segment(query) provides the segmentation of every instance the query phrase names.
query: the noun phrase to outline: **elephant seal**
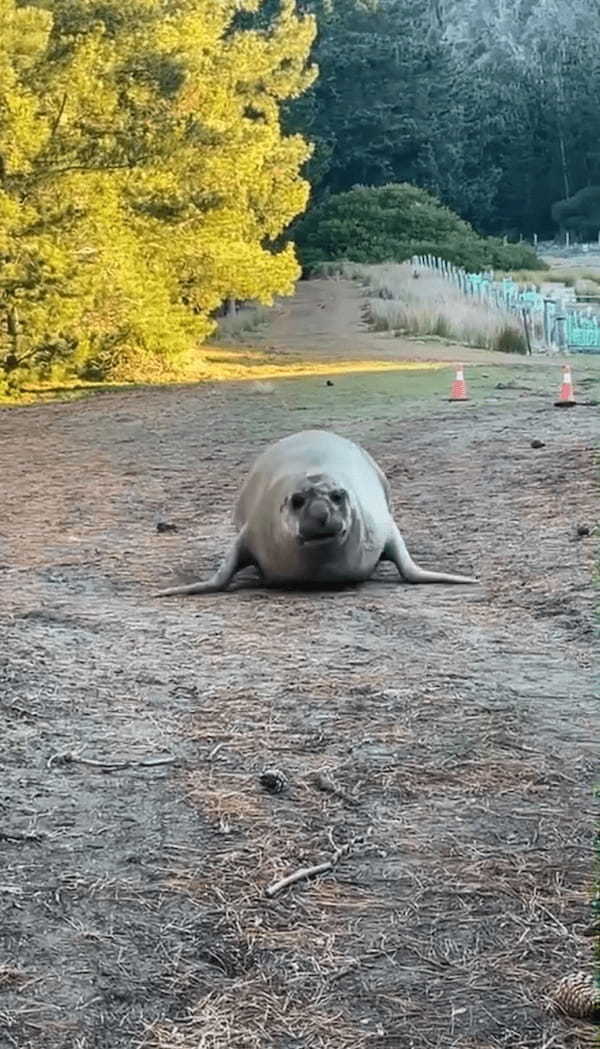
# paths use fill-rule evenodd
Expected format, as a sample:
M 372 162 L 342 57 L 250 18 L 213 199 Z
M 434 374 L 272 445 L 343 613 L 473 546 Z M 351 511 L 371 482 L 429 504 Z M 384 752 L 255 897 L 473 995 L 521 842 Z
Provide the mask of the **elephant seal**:
M 225 590 L 239 570 L 252 565 L 257 567 L 265 584 L 274 586 L 348 584 L 367 581 L 381 559 L 395 563 L 401 576 L 410 583 L 477 583 L 475 578 L 424 570 L 412 560 L 393 518 L 390 486 L 379 466 L 362 447 L 330 431 L 306 430 L 284 438 L 269 446 L 256 460 L 240 492 L 234 514 L 237 535 L 216 572 L 209 580 L 162 591 L 155 596 L 207 593 Z

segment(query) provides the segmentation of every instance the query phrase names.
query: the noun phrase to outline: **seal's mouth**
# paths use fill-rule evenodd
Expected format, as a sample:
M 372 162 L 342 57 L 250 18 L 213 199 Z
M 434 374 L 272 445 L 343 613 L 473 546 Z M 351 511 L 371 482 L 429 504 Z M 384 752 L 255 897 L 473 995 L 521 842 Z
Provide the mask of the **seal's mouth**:
M 304 535 L 298 532 L 298 543 L 302 546 L 306 546 L 315 547 L 341 540 L 345 535 L 347 529 L 340 529 L 327 532 L 322 532 L 316 535 Z

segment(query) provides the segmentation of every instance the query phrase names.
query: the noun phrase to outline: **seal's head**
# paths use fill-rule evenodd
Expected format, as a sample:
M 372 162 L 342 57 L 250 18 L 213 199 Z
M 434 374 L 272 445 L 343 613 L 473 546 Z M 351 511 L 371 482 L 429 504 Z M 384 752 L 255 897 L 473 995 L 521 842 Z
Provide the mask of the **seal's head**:
M 351 506 L 347 491 L 330 479 L 320 476 L 308 476 L 298 483 L 286 498 L 282 507 L 290 531 L 300 546 L 310 548 L 342 542 L 348 533 L 351 523 Z

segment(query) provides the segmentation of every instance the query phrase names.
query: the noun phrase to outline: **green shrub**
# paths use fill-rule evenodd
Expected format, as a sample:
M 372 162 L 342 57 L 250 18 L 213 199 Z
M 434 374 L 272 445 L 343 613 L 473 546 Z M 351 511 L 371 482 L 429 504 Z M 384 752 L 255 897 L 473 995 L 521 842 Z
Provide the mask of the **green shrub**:
M 556 202 L 552 207 L 552 217 L 555 223 L 561 228 L 576 233 L 587 239 L 595 239 L 600 229 L 600 186 L 586 186 L 570 197 Z
M 494 268 L 545 269 L 545 265 L 530 246 L 505 244 L 497 238 L 485 238 L 478 235 L 471 226 L 425 190 L 409 184 L 391 184 L 377 188 L 360 187 L 327 198 L 305 215 L 296 225 L 295 236 L 299 257 L 305 273 L 313 273 L 325 263 L 341 259 L 366 264 L 407 261 L 414 254 L 433 254 L 473 272 Z

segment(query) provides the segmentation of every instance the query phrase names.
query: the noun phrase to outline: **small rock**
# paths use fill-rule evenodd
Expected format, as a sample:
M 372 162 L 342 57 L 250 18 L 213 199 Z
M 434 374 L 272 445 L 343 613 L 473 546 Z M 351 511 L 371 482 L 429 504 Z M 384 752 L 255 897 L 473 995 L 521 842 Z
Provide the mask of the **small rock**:
M 533 439 L 531 442 L 531 447 L 535 449 L 537 449 L 545 447 L 545 442 L 539 439 Z
M 159 521 L 156 526 L 156 529 L 159 534 L 170 533 L 176 533 L 178 530 L 175 524 L 162 521 Z
M 577 536 L 581 538 L 581 537 L 585 537 L 591 535 L 591 529 L 588 525 L 581 524 L 577 526 Z
M 267 790 L 272 793 L 281 793 L 287 786 L 287 779 L 284 773 L 277 769 L 265 769 L 260 776 L 260 784 Z

